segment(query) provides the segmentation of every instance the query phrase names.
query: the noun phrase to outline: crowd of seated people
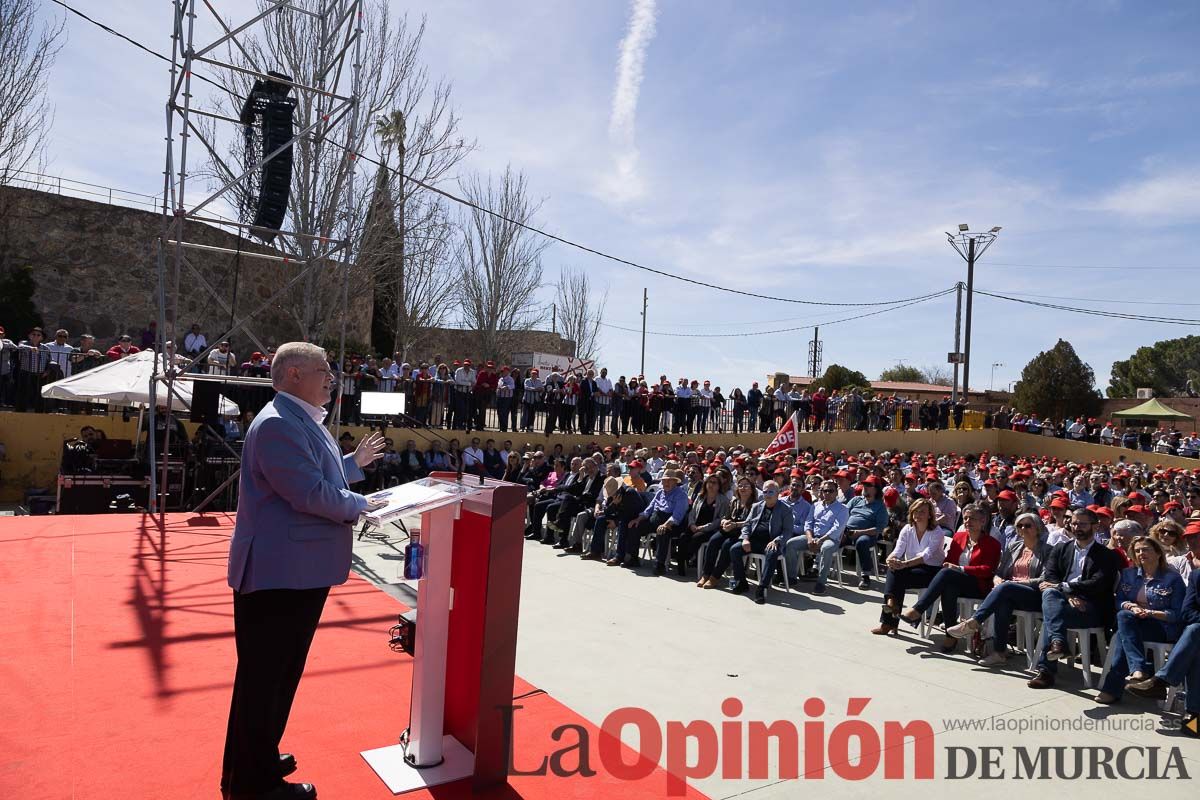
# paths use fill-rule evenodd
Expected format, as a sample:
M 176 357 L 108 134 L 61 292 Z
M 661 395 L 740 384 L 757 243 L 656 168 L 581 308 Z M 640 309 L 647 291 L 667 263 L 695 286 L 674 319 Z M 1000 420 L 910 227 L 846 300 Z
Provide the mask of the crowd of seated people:
M 716 450 L 678 441 L 673 447 L 595 445 L 546 449 L 507 441 L 491 460 L 502 478 L 530 487 L 527 538 L 614 567 L 682 575 L 695 568 L 697 588 L 749 594 L 761 605 L 774 585 L 824 595 L 835 558 L 853 560 L 859 592 L 882 590 L 882 610 L 876 635 L 899 635 L 903 625 L 926 625 L 945 632 L 934 647 L 952 654 L 964 638 L 973 641 L 967 651 L 984 667 L 1004 667 L 1013 655 L 1013 621 L 1019 611 L 1042 615 L 1031 689 L 1054 687 L 1060 662 L 1069 656 L 1068 631 L 1099 628 L 1109 635 L 1111 656 L 1098 702 L 1118 703 L 1125 692 L 1160 698 L 1169 686 L 1196 685 L 1184 700 L 1189 720 L 1200 711 L 1200 471 L 1132 463 L 1079 464 L 981 454 L 788 452 L 767 456 L 739 445 Z M 1152 673 L 1143 646 L 1157 642 L 1173 645 L 1164 668 Z M 959 599 L 973 599 L 974 611 L 961 621 Z M 883 585 L 875 584 L 877 552 Z M 758 575 L 747 574 L 753 555 Z

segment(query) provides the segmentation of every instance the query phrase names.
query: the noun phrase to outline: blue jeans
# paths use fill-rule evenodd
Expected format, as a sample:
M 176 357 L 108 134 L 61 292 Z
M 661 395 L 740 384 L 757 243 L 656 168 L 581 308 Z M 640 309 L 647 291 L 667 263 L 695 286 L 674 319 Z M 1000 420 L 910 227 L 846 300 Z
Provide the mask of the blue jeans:
M 702 567 L 702 577 L 719 578 L 729 566 L 729 552 L 728 548 L 731 538 L 735 534 L 728 534 L 722 531 L 716 531 L 709 539 L 706 546 L 704 561 Z
M 940 599 L 943 624 L 948 627 L 958 624 L 958 597 L 978 598 L 983 596 L 976 579 L 972 576 L 954 569 L 943 567 L 938 572 L 920 596 L 913 608 L 922 614 Z
M 982 625 L 990 617 L 994 616 L 993 627 L 993 639 L 995 652 L 1004 653 L 1008 643 L 1008 631 L 1014 611 L 1040 612 L 1042 608 L 1041 592 L 1035 587 L 1024 583 L 1007 581 L 993 588 L 976 611 L 973 618 Z
M 1066 632 L 1068 628 L 1088 628 L 1101 626 L 1102 620 L 1100 610 L 1090 603 L 1080 610 L 1070 605 L 1067 595 L 1057 588 L 1050 588 L 1042 592 L 1042 604 L 1043 624 L 1040 642 L 1041 653 L 1037 667 L 1039 671 L 1054 675 L 1057 671 L 1057 662 L 1047 658 L 1046 654 L 1050 644 L 1055 641 L 1066 643 Z
M 746 558 L 747 554 L 743 551 L 743 542 L 739 536 L 728 545 L 727 550 L 732 571 L 733 583 L 735 585 L 745 582 Z M 769 540 L 750 538 L 751 553 L 763 554 Z M 764 574 L 761 584 L 765 585 L 769 580 L 769 576 Z
M 1122 609 L 1117 614 L 1117 631 L 1111 644 L 1113 652 L 1108 673 L 1101 690 L 1119 698 L 1122 695 L 1126 677 L 1134 672 L 1145 672 L 1145 642 L 1169 642 L 1175 638 L 1161 621 L 1152 619 L 1139 619 L 1130 611 Z
M 861 576 L 867 577 L 872 575 L 875 570 L 875 559 L 874 549 L 878 536 L 867 535 L 858 535 L 853 542 L 858 558 L 858 568 Z
M 1186 681 L 1187 689 L 1185 708 L 1188 713 L 1200 713 L 1200 623 L 1194 623 L 1187 626 L 1175 644 L 1163 668 L 1156 673 L 1156 677 L 1173 686 L 1179 686 Z
M 784 549 L 785 567 L 789 576 L 798 575 L 803 555 L 809 553 L 810 540 L 807 533 L 790 538 L 787 542 Z M 818 582 L 822 584 L 826 582 L 833 561 L 839 551 L 839 542 L 835 539 L 827 537 L 822 539 L 818 551 L 815 556 L 818 573 Z

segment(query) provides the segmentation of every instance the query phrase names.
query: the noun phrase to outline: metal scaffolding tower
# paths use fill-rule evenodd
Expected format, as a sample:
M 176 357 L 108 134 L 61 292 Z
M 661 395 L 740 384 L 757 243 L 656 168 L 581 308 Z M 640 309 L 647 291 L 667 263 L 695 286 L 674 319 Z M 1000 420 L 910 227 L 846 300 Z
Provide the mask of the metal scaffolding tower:
M 254 5 L 226 0 L 227 11 L 239 19 L 224 18 L 216 7 L 220 0 L 172 0 L 170 87 L 166 103 L 166 152 L 161 234 L 157 243 L 158 358 L 151 386 L 150 430 L 151 510 L 164 512 L 175 384 L 219 342 L 240 331 L 264 352 L 268 350 L 248 325 L 301 281 L 331 265 L 342 270 L 341 323 L 339 363 L 344 362 L 349 279 L 355 208 L 355 144 L 359 130 L 363 9 L 361 0 L 259 0 Z M 316 186 L 333 159 L 347 159 L 346 180 L 338 182 L 320 198 L 325 213 L 298 213 L 290 208 L 280 229 L 253 224 L 245 200 L 262 190 L 259 172 L 274 159 L 291 159 L 292 144 L 303 143 L 311 157 L 296 160 L 290 186 Z M 229 144 L 253 140 L 250 123 L 229 113 L 229 103 L 246 101 L 239 91 L 260 80 L 283 88 L 306 113 L 287 140 L 238 164 L 230 158 L 239 148 Z M 188 259 L 189 251 L 224 252 L 236 257 L 271 262 L 284 269 L 274 293 L 240 316 Z M 180 279 L 186 274 L 192 290 L 203 290 L 231 316 L 230 327 L 193 360 L 167 353 L 167 340 L 178 342 Z M 313 69 L 307 75 L 284 76 L 268 63 L 270 48 L 260 46 L 262 39 L 289 29 L 314 33 L 303 42 Z M 189 240 L 189 220 L 274 242 L 272 254 L 220 247 Z M 155 452 L 156 393 L 165 390 L 166 422 L 161 468 Z M 237 221 L 217 212 L 220 205 L 243 212 Z M 197 192 L 194 176 L 204 173 L 209 186 Z M 199 158 L 190 146 L 194 138 L 203 149 Z M 318 203 L 315 190 L 307 194 L 311 207 Z M 206 95 L 196 92 L 203 80 Z

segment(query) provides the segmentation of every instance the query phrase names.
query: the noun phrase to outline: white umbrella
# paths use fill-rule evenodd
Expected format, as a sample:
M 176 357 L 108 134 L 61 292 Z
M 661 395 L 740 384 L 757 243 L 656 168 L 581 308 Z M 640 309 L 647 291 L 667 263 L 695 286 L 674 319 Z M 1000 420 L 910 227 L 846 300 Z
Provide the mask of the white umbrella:
M 153 351 L 143 351 L 76 374 L 44 386 L 41 391 L 42 397 L 81 402 L 105 402 L 117 405 L 146 407 L 150 402 L 150 382 L 155 366 Z M 172 408 L 177 411 L 190 411 L 192 399 L 192 382 L 177 380 L 174 385 Z M 238 405 L 221 396 L 219 410 L 221 415 L 231 415 L 239 413 Z M 165 405 L 167 387 L 164 381 L 156 389 L 158 403 Z

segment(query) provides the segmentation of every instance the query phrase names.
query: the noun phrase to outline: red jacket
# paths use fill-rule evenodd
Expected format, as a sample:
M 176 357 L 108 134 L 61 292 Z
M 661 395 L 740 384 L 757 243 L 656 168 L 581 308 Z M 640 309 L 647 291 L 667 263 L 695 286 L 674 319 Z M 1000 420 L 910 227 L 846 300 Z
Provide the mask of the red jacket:
M 128 352 L 122 352 L 119 345 L 114 345 L 106 353 L 108 359 L 112 361 L 120 360 L 122 358 L 140 352 L 140 349 L 136 346 L 130 345 Z
M 975 578 L 985 597 L 992 587 L 992 579 L 1001 556 L 1001 546 L 998 540 L 985 532 L 972 551 L 967 565 L 964 569 L 965 573 Z M 945 559 L 949 564 L 958 565 L 960 557 L 966 550 L 969 534 L 965 527 L 954 534 L 949 551 Z

